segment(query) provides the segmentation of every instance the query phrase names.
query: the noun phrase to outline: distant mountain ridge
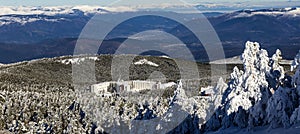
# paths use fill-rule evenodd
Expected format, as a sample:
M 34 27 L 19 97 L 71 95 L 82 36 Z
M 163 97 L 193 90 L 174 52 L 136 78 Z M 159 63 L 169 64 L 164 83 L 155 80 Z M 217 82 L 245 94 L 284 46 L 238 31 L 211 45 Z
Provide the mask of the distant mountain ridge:
M 130 9 L 126 9 L 121 10 L 120 8 L 113 8 L 97 6 L 90 6 L 85 5 L 81 6 L 47 6 L 43 7 L 41 6 L 36 7 L 24 6 L 14 7 L 8 6 L 4 6 L 0 7 L 1 11 L 0 15 L 46 15 L 50 16 L 63 15 L 75 15 L 82 14 L 82 13 L 86 15 L 98 13 L 104 13 L 115 12 L 130 11 Z
M 70 7 L 66 8 L 62 7 L 52 9 L 43 7 L 33 8 L 27 8 L 23 7 L 17 8 L 9 8 L 3 11 L 0 15 L 0 52 L 2 52 L 0 62 L 7 63 L 44 57 L 53 57 L 72 54 L 76 41 L 82 29 L 94 14 L 98 14 L 105 20 L 112 21 L 121 16 L 136 14 L 143 12 L 147 13 L 147 11 L 140 11 L 122 12 L 122 10 L 116 12 L 112 9 L 108 9 L 97 7 L 90 7 Z M 248 40 L 260 42 L 262 48 L 267 49 L 269 53 L 274 53 L 277 48 L 281 49 L 285 59 L 293 59 L 300 48 L 300 8 L 272 8 L 274 9 L 251 10 L 243 10 L 231 13 L 227 13 L 223 14 L 210 12 L 205 14 L 215 29 L 222 43 L 225 52 L 226 58 L 232 57 L 240 54 L 244 48 L 243 44 Z M 173 22 L 157 20 L 152 18 L 131 22 L 134 24 L 140 24 L 144 27 L 136 27 L 139 25 L 130 25 L 130 22 L 117 30 L 119 36 L 113 37 L 110 39 L 119 38 L 124 38 L 125 41 L 127 37 L 121 35 L 127 35 L 136 31 L 140 31 L 152 29 L 159 29 L 177 36 L 184 40 L 195 44 L 189 47 L 198 61 L 208 61 L 205 50 L 201 43 L 195 41 L 190 34 L 185 31 L 179 26 Z M 195 21 L 197 14 L 185 14 L 187 22 Z M 176 15 L 182 15 L 170 12 L 169 14 Z M 110 53 L 108 49 L 105 53 Z M 2 15 L 6 12 L 6 15 Z
M 300 28 L 299 24 L 300 20 L 300 8 L 276 8 L 272 9 L 252 10 L 243 10 L 231 13 L 227 13 L 219 16 L 213 17 L 208 18 L 218 35 L 223 45 L 225 51 L 226 57 L 232 57 L 240 54 L 245 46 L 239 45 L 244 43 L 249 40 L 254 41 L 260 42 L 261 46 L 266 49 L 271 53 L 274 53 L 277 48 L 281 49 L 284 54 L 286 59 L 293 59 L 293 55 L 297 55 L 296 54 L 300 48 L 299 42 Z M 191 35 L 186 35 L 188 33 L 182 32 L 177 34 L 179 34 L 188 40 Z

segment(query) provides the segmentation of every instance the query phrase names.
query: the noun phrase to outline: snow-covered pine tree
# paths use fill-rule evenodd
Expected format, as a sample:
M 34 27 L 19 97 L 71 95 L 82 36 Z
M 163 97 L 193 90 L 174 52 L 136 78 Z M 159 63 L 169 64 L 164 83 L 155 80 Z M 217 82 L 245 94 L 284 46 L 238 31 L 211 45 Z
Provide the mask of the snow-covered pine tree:
M 291 124 L 295 124 L 300 122 L 300 98 L 299 100 L 300 92 L 300 69 L 299 65 L 300 61 L 300 49 L 298 53 L 299 54 L 297 54 L 292 63 L 291 67 L 291 71 L 295 71 L 295 73 L 293 77 L 292 78 L 292 85 L 295 90 L 296 90 L 297 94 L 296 94 L 298 98 L 298 102 L 297 104 L 299 105 L 298 108 L 296 108 L 293 112 L 293 113 L 290 118 L 290 122 Z
M 274 53 L 271 59 L 272 63 L 271 61 L 272 70 L 276 71 L 275 70 L 279 71 L 279 75 L 281 76 L 275 76 L 280 78 L 278 79 L 283 79 L 284 77 L 284 69 L 279 63 L 282 59 L 281 52 L 278 48 L 275 53 L 275 55 Z
M 295 95 L 295 90 L 289 88 L 279 87 L 279 88 L 274 94 L 268 101 L 267 109 L 266 110 L 267 114 L 267 118 L 266 118 L 270 124 L 270 129 L 279 127 L 284 126 L 282 127 L 286 128 L 290 126 L 290 117 L 292 113 L 295 108 L 295 106 L 293 102 L 295 102 L 296 101 L 292 99 L 297 99 L 292 96 L 294 93 Z
M 299 51 L 295 58 L 294 57 L 294 61 L 292 63 L 291 67 L 291 71 L 295 71 L 295 75 L 294 75 L 292 80 L 293 86 L 298 87 L 296 88 L 300 87 L 300 67 L 299 69 L 300 61 L 300 49 Z M 298 93 L 300 93 L 299 90 L 298 88 Z
M 270 59 L 266 50 L 260 48 L 259 43 L 247 41 L 242 57 L 244 67 L 244 71 L 239 70 L 236 66 L 231 74 L 231 79 L 225 92 L 223 96 L 222 105 L 218 110 L 215 115 L 210 119 L 206 125 L 208 130 L 215 130 L 219 126 L 217 122 L 221 119 L 221 125 L 224 129 L 233 125 L 242 128 L 247 127 L 251 129 L 256 126 L 265 125 L 271 121 L 267 119 L 267 116 L 271 116 L 267 110 L 267 106 L 275 104 L 274 101 L 270 102 L 269 99 L 272 95 L 269 89 L 276 91 L 276 89 L 281 84 L 277 84 L 282 80 L 283 81 L 289 77 L 285 77 L 283 67 L 279 65 L 279 61 L 282 59 L 280 50 L 277 50 L 275 54 Z M 217 123 L 212 127 L 208 127 L 212 123 Z M 292 97 L 288 100 L 291 100 L 296 97 Z M 287 114 L 289 118 L 290 111 Z M 287 106 L 289 109 L 290 105 Z M 271 110 L 271 107 L 268 109 Z
M 270 129 L 273 128 L 280 127 L 282 126 L 286 128 L 290 126 L 292 124 L 297 122 L 298 115 L 296 114 L 298 113 L 297 108 L 294 112 L 294 109 L 297 107 L 299 103 L 297 101 L 299 97 L 298 96 L 297 92 L 293 86 L 293 85 L 297 88 L 298 83 L 297 82 L 298 80 L 297 71 L 293 78 L 293 83 L 291 77 L 287 75 L 284 75 L 284 71 L 283 67 L 279 65 L 279 61 L 282 59 L 281 54 L 281 53 L 278 49 L 275 54 L 272 57 L 272 72 L 273 84 L 271 80 L 269 83 L 272 84 L 271 89 L 275 89 L 273 96 L 269 98 L 268 102 L 267 109 L 266 108 L 267 115 L 266 119 L 270 125 Z M 295 59 L 291 68 L 292 70 L 296 68 L 297 68 L 300 54 L 298 54 Z M 276 87 L 274 87 L 274 81 L 276 85 Z
M 262 108 L 262 104 L 259 103 L 261 100 L 264 93 L 262 92 L 267 92 L 268 87 L 268 83 L 266 79 L 266 74 L 268 74 L 271 68 L 268 66 L 269 60 L 267 52 L 265 50 L 261 49 L 259 44 L 255 42 L 248 42 L 246 43 L 246 47 L 242 56 L 244 68 L 244 73 L 241 74 L 239 70 L 236 67 L 232 76 L 236 76 L 240 75 L 239 78 L 233 77 L 232 81 L 230 84 L 231 90 L 227 97 L 227 102 L 225 102 L 225 111 L 228 116 L 237 119 L 233 119 L 233 123 L 237 124 L 240 127 L 245 127 L 245 122 L 235 122 L 238 121 L 243 121 L 238 118 L 246 116 L 248 115 L 238 115 L 241 114 L 246 114 L 248 113 L 238 109 L 243 109 L 247 111 L 249 110 L 249 118 L 254 118 L 249 122 L 249 126 L 261 123 L 261 121 L 264 115 Z M 227 122 L 232 119 L 228 118 L 224 119 L 230 119 L 227 121 L 223 121 L 223 123 Z M 228 115 L 233 114 L 233 117 Z

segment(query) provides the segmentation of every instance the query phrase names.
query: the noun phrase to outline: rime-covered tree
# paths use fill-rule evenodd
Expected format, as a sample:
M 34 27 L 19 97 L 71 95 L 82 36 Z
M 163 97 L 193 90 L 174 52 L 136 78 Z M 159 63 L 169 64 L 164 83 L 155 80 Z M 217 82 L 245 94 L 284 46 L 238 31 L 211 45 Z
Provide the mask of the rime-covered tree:
M 267 106 L 276 102 L 272 101 L 272 102 L 268 100 L 272 95 L 271 90 L 275 91 L 281 81 L 285 81 L 288 77 L 285 77 L 283 67 L 279 63 L 282 58 L 280 50 L 277 50 L 275 54 L 270 58 L 269 58 L 266 50 L 260 48 L 259 43 L 253 42 L 248 41 L 245 46 L 245 49 L 241 57 L 243 62 L 244 67 L 244 71 L 240 70 L 236 67 L 234 68 L 230 78 L 231 78 L 227 88 L 223 96 L 222 105 L 211 119 L 206 125 L 213 125 L 206 128 L 214 130 L 216 125 L 217 126 L 220 119 L 222 122 L 220 127 L 227 128 L 227 127 L 236 126 L 243 128 L 248 127 L 249 130 L 256 126 L 266 125 L 272 121 L 267 119 L 271 114 L 267 111 L 267 107 L 271 110 L 272 108 Z M 287 113 L 290 115 L 290 111 Z M 215 125 L 211 123 L 216 123 Z

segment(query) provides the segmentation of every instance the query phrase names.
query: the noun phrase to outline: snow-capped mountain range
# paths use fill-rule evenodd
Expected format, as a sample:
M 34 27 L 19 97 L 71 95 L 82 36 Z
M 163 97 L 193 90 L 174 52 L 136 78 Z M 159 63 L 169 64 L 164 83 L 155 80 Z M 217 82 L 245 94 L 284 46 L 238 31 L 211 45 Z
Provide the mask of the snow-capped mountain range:
M 127 7 L 111 7 L 89 6 L 64 6 L 42 7 L 31 7 L 22 6 L 18 7 L 0 7 L 0 26 L 15 23 L 19 23 L 23 25 L 27 23 L 30 23 L 38 21 L 43 21 L 58 22 L 62 20 L 66 20 L 65 17 L 68 16 L 91 16 L 97 14 L 115 13 L 120 12 L 131 11 L 135 11 L 137 10 Z
M 76 41 L 82 30 L 94 14 L 98 14 L 106 20 L 113 21 L 112 19 L 147 11 L 142 11 L 137 7 L 116 7 L 112 8 L 108 7 L 92 6 L 62 6 L 60 7 L 0 7 L 0 57 L 3 57 L 0 62 L 7 63 L 46 57 L 53 57 L 72 54 Z M 299 35 L 300 28 L 299 24 L 300 18 L 300 8 L 272 8 L 274 9 L 252 10 L 243 10 L 230 13 L 216 14 L 208 18 L 218 35 L 223 45 L 226 57 L 229 58 L 240 54 L 244 48 L 243 44 L 248 40 L 252 40 L 261 42 L 261 46 L 272 53 L 279 47 L 285 55 L 285 59 L 291 60 L 297 52 L 300 40 Z M 188 42 L 196 42 L 193 37 L 176 25 L 178 24 L 168 21 L 164 21 L 150 17 L 131 22 L 118 28 L 116 32 L 119 35 L 111 37 L 114 43 L 119 42 L 121 37 L 125 40 L 129 38 L 137 40 L 142 40 L 146 37 L 158 39 L 148 35 L 126 37 L 125 35 L 137 34 L 135 32 L 151 30 L 158 30 L 172 34 Z M 199 61 L 208 61 L 204 47 L 199 43 L 188 44 L 188 46 L 195 55 L 195 59 Z M 188 17 L 187 21 L 193 21 L 196 14 L 184 14 Z M 183 15 L 183 14 L 170 12 L 171 15 Z M 166 13 L 162 11 L 156 11 L 159 13 Z M 161 39 L 166 37 L 159 36 Z M 104 50 L 112 50 L 108 48 Z M 104 53 L 112 53 L 107 51 Z M 135 25 L 130 25 L 132 23 Z
M 86 15 L 98 13 L 97 14 L 111 13 L 130 12 L 143 11 L 141 7 L 118 6 L 116 7 L 95 6 L 85 5 L 81 5 L 79 6 L 46 6 L 44 7 L 40 6 L 36 7 L 26 6 L 20 6 L 16 7 L 10 6 L 0 6 L 0 16 L 7 15 L 46 15 L 50 16 L 61 15 L 72 15 L 77 14 L 81 12 Z M 257 14 L 272 15 L 282 15 L 286 14 L 293 15 L 300 14 L 300 8 L 296 7 L 289 7 L 285 8 L 281 8 L 259 9 L 260 10 L 252 9 L 245 9 L 238 12 L 251 14 L 253 15 Z M 189 8 L 189 6 L 179 6 L 182 8 Z M 150 9 L 155 7 L 148 7 L 144 9 Z M 199 5 L 198 4 L 195 8 L 199 7 Z
M 27 23 L 38 21 L 46 21 L 57 22 L 61 20 L 66 20 L 63 18 L 55 18 L 50 19 L 44 17 L 47 16 L 79 16 L 77 15 L 91 16 L 95 14 L 119 13 L 124 12 L 135 12 L 140 11 L 139 8 L 126 7 L 126 6 L 113 7 L 93 6 L 84 5 L 82 6 L 64 6 L 34 7 L 22 6 L 16 7 L 4 6 L 0 7 L 0 26 L 15 23 L 19 23 L 23 25 Z M 243 10 L 235 13 L 233 17 L 250 17 L 254 15 L 270 15 L 274 16 L 285 15 L 292 16 L 296 17 L 296 16 L 300 15 L 300 8 L 277 8 L 279 9 L 273 8 L 275 9 L 257 10 Z
M 237 14 L 233 14 L 235 18 L 242 17 L 250 17 L 256 15 L 261 15 L 278 16 L 283 16 L 294 17 L 298 17 L 300 14 L 300 8 L 295 7 L 293 8 L 273 8 L 269 9 L 255 10 L 248 9 L 246 10 L 242 10 L 238 12 L 235 13 Z
M 47 15 L 52 16 L 56 15 L 75 14 L 79 12 L 82 12 L 87 15 L 92 13 L 100 13 L 119 12 L 132 11 L 136 11 L 136 10 L 129 7 L 108 7 L 81 5 L 83 6 L 58 6 L 40 7 L 36 7 L 22 6 L 16 7 L 4 6 L 0 7 L 0 15 Z

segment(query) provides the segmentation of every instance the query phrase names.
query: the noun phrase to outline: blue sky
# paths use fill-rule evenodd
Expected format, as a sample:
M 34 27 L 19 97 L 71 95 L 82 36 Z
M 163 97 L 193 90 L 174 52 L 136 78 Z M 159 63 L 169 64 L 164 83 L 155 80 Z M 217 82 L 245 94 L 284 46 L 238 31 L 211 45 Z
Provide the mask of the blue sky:
M 94 5 L 105 6 L 112 3 L 113 0 L 0 0 L 0 6 L 53 6 L 74 5 Z M 291 2 L 287 2 L 290 0 L 184 0 L 188 3 L 194 4 L 213 3 L 219 4 L 226 3 L 241 3 L 246 5 L 257 4 L 261 4 L 271 6 L 285 5 L 283 4 L 292 5 Z M 170 3 L 174 4 L 178 4 L 182 3 L 178 0 L 176 3 L 176 0 L 123 0 L 123 1 L 116 4 L 117 5 L 123 5 L 127 6 L 132 5 L 147 5 L 155 3 L 158 5 L 161 3 L 166 3 L 170 4 Z M 291 0 L 293 2 L 300 2 L 300 0 Z M 277 4 L 277 3 L 281 3 L 282 4 Z

